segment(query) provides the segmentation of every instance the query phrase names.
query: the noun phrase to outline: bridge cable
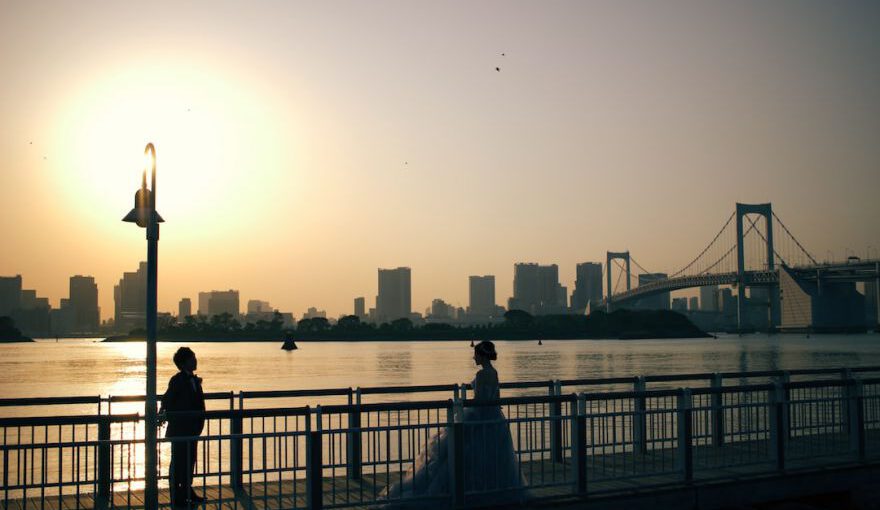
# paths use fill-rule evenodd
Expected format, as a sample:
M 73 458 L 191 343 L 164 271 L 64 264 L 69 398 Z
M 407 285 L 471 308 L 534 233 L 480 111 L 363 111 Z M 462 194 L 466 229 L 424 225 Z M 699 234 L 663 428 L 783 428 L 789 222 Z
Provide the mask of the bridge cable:
M 651 272 L 647 270 L 642 266 L 630 255 L 630 259 L 632 263 L 644 273 L 648 274 L 652 273 Z
M 734 211 L 728 218 L 722 227 L 714 237 L 710 243 L 688 264 L 678 271 L 669 276 L 670 278 L 675 277 L 682 274 L 696 263 L 714 244 L 725 230 L 737 213 Z
M 736 249 L 737 245 L 733 244 L 722 256 L 709 266 L 698 274 L 707 274 L 718 265 L 723 261 Z M 753 221 L 752 224 L 746 232 L 744 232 L 743 237 L 744 239 L 753 229 L 754 231 L 757 227 Z
M 769 244 L 766 238 L 756 226 L 755 221 L 747 217 L 747 218 L 755 229 L 756 232 L 766 244 Z M 786 266 L 789 266 L 785 259 L 777 252 L 774 245 L 773 252 L 779 259 L 782 264 Z M 755 258 L 760 258 L 759 256 Z
M 805 255 L 811 260 L 814 265 L 818 265 L 818 263 L 814 257 L 805 249 L 797 239 L 789 230 L 779 217 L 777 216 L 775 212 L 772 212 L 773 217 L 778 221 L 780 225 L 783 229 L 791 238 Z
M 625 271 L 625 269 L 622 265 L 617 259 L 613 259 L 614 262 L 618 267 L 620 271 L 619 272 L 618 277 L 615 283 L 612 294 L 616 294 L 617 292 L 620 281 Z

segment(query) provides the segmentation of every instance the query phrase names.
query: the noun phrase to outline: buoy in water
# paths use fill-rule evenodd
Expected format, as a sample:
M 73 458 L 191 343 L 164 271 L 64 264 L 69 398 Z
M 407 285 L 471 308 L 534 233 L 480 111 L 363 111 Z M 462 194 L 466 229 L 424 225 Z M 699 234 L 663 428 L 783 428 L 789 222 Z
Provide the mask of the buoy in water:
M 281 348 L 287 351 L 297 350 L 298 348 L 293 339 L 292 335 L 285 335 L 284 342 Z
M 542 340 L 539 339 L 538 344 L 539 345 L 543 345 Z
M 473 340 L 471 340 L 470 345 L 470 347 L 474 347 L 475 345 Z

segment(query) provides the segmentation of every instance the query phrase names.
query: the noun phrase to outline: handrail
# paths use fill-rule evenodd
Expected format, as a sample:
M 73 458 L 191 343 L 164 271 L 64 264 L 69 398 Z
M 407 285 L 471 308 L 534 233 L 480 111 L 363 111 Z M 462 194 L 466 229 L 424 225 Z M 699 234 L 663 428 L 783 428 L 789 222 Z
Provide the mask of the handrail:
M 53 425 L 86 425 L 104 423 L 115 423 L 136 422 L 142 419 L 141 415 L 136 414 L 112 415 L 74 415 L 42 417 L 20 417 L 0 418 L 0 427 L 18 427 L 36 425 L 36 426 Z
M 0 399 L 0 407 L 54 405 L 83 404 L 99 404 L 105 402 L 141 402 L 146 398 L 142 395 L 125 395 L 121 396 L 87 396 L 4 398 Z M 318 389 L 224 392 L 205 393 L 206 400 L 228 400 L 236 398 L 242 399 L 349 395 L 353 392 L 352 388 L 324 388 Z M 880 372 L 880 366 L 779 370 L 767 370 L 740 372 L 721 372 L 716 375 L 722 378 L 741 378 L 772 377 L 840 374 L 847 370 L 852 373 Z M 438 391 L 452 391 L 456 385 L 452 384 L 369 387 L 360 388 L 360 394 L 424 393 Z M 578 386 L 616 384 L 633 384 L 638 378 L 633 376 L 575 379 L 566 379 L 558 381 L 562 386 Z M 682 374 L 644 375 L 644 382 L 667 382 L 702 380 L 710 381 L 716 374 L 711 373 L 687 373 Z M 499 383 L 501 389 L 546 388 L 551 381 L 546 380 L 506 382 Z M 472 384 L 462 384 L 463 387 L 470 389 Z

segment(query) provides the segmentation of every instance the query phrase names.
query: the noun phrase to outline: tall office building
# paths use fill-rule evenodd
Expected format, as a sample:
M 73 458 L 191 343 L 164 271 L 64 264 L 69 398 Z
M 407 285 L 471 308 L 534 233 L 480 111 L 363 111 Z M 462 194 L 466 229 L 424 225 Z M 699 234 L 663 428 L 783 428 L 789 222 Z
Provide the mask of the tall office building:
M 376 304 L 376 311 L 379 321 L 391 321 L 401 318 L 409 318 L 411 314 L 411 269 L 407 267 L 399 267 L 395 269 L 378 269 L 378 294 Z
M 31 337 L 45 337 L 50 336 L 51 331 L 50 322 L 51 307 L 47 298 L 38 297 L 35 290 L 23 289 L 20 294 L 20 298 L 19 305 L 17 309 L 12 310 L 11 315 L 16 327 L 21 331 L 23 335 Z
M 74 311 L 74 330 L 77 332 L 97 332 L 100 324 L 100 311 L 98 305 L 98 289 L 93 276 L 86 276 L 76 275 L 70 277 L 69 290 L 69 303 Z
M 140 262 L 138 270 L 134 272 L 125 272 L 119 282 L 114 288 L 114 297 L 115 311 L 114 316 L 115 328 L 118 332 L 127 333 L 134 329 L 146 328 L 146 284 L 147 262 Z
M 198 315 L 207 317 L 209 314 L 209 303 L 211 296 L 211 292 L 198 292 Z
M 260 314 L 273 313 L 275 309 L 273 309 L 268 301 L 256 300 L 249 300 L 247 306 L 247 314 Z
M 719 311 L 726 317 L 737 317 L 737 299 L 730 288 L 722 288 L 724 289 L 719 289 L 718 296 Z
M 682 312 L 682 313 L 687 311 L 687 298 L 682 297 L 680 298 L 672 298 L 671 309 L 677 312 Z
M 710 312 L 716 312 L 720 310 L 719 302 L 718 285 L 713 285 L 711 286 L 706 286 L 700 287 L 700 310 Z
M 477 276 L 473 275 L 469 277 L 469 302 L 468 313 L 472 315 L 487 317 L 494 316 L 496 312 L 495 289 L 495 279 L 494 275 Z
M 879 323 L 880 325 L 880 315 L 878 315 L 878 311 L 880 311 L 880 299 L 878 299 L 878 286 L 876 281 L 869 281 L 864 284 L 866 312 L 866 319 L 869 328 L 876 328 Z
M 364 297 L 355 297 L 354 300 L 354 315 L 363 320 L 366 316 L 365 299 Z
M 178 321 L 183 322 L 185 318 L 192 315 L 192 303 L 190 298 L 182 298 L 179 303 L 178 310 Z
M 699 301 L 698 297 L 694 296 L 693 296 L 689 298 L 689 310 L 692 311 L 698 311 L 699 309 Z
M 236 290 L 230 290 L 226 291 L 211 291 L 208 303 L 208 316 L 220 315 L 226 313 L 230 314 L 234 318 L 238 318 L 240 311 L 239 292 Z
M 558 266 L 555 264 L 544 266 L 534 263 L 516 263 L 514 269 L 514 296 L 508 301 L 509 309 L 519 309 L 535 315 L 565 312 L 567 297 L 567 289 L 559 284 L 558 273 Z
M 657 294 L 641 298 L 636 301 L 632 307 L 633 309 L 652 310 L 670 310 L 670 292 L 663 292 Z M 658 281 L 667 279 L 668 275 L 664 273 L 643 273 L 638 276 L 638 282 L 639 286 L 646 285 Z
M 601 300 L 603 295 L 602 282 L 602 263 L 588 262 L 576 264 L 576 275 L 575 288 L 571 297 L 571 306 L 572 310 L 578 313 L 584 313 L 589 303 L 596 303 Z
M 11 316 L 13 311 L 20 307 L 22 288 L 22 278 L 20 274 L 13 277 L 0 277 L 0 316 Z

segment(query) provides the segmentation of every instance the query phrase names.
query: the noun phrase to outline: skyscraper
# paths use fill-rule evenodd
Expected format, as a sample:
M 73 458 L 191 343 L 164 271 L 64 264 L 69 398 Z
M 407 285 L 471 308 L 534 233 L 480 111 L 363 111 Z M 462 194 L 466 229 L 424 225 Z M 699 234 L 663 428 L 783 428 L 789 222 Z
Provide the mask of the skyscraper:
M 93 276 L 86 276 L 76 275 L 70 277 L 69 290 L 69 302 L 74 311 L 74 328 L 76 332 L 97 332 L 100 324 L 100 311 L 98 305 L 98 289 Z
M 699 301 L 698 297 L 694 296 L 693 296 L 689 298 L 689 310 L 692 311 L 698 311 L 699 309 Z
M 555 264 L 544 266 L 534 263 L 516 263 L 514 269 L 514 295 L 509 301 L 509 310 L 517 309 L 525 311 L 534 315 L 563 312 L 565 308 L 567 290 L 559 284 L 558 275 L 558 266 Z
M 391 321 L 401 318 L 408 318 L 411 314 L 411 269 L 407 267 L 399 267 L 395 269 L 378 269 L 378 293 L 376 305 L 376 310 L 379 321 Z
M 719 301 L 718 288 L 716 284 L 711 286 L 706 286 L 700 287 L 700 310 L 714 312 L 720 310 Z
M 363 320 L 366 316 L 365 301 L 365 297 L 356 297 L 354 300 L 354 315 Z
M 20 307 L 22 288 L 22 278 L 20 274 L 13 277 L 0 277 L 0 316 L 11 316 L 13 311 Z
M 146 328 L 146 284 L 147 262 L 140 262 L 138 270 L 134 272 L 125 272 L 119 282 L 114 288 L 114 297 L 115 311 L 114 315 L 115 329 L 120 332 L 129 333 L 132 329 Z
M 190 298 L 182 298 L 179 303 L 178 309 L 178 321 L 181 322 L 187 317 L 192 315 L 192 303 Z
M 247 307 L 247 314 L 258 314 L 273 313 L 275 309 L 273 309 L 268 301 L 256 300 L 248 300 Z
M 495 279 L 494 275 L 486 275 L 484 276 L 469 276 L 469 302 L 468 313 L 477 316 L 489 317 L 494 315 L 496 310 L 495 291 Z
M 208 303 L 208 316 L 220 315 L 226 313 L 230 314 L 234 318 L 238 318 L 240 311 L 239 292 L 231 289 L 227 291 L 211 291 Z
M 576 275 L 575 288 L 571 297 L 571 308 L 578 313 L 584 313 L 589 303 L 596 303 L 602 299 L 603 292 L 602 285 L 602 267 L 601 263 L 591 262 L 577 263 L 576 270 Z

